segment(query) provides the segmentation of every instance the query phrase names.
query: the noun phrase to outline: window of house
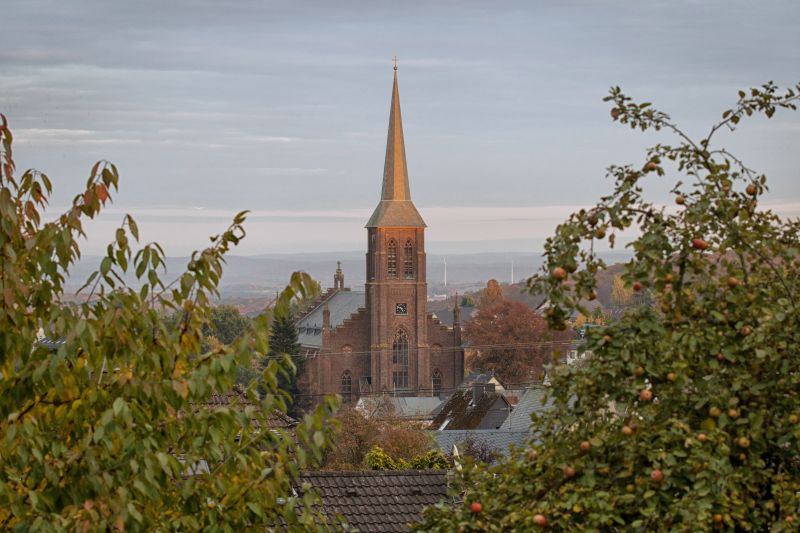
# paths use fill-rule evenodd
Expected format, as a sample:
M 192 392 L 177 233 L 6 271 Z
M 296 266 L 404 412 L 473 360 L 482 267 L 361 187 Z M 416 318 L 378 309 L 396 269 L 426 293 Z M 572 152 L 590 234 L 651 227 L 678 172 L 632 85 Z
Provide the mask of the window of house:
M 397 242 L 393 239 L 388 242 L 388 252 L 387 256 L 388 262 L 388 277 L 393 278 L 397 277 Z
M 345 402 L 349 402 L 352 397 L 352 377 L 349 370 L 343 373 L 341 380 L 340 392 Z
M 434 395 L 439 395 L 442 390 L 442 384 L 443 380 L 441 372 L 437 369 L 435 369 L 432 376 L 432 387 Z
M 346 354 L 351 354 L 353 351 L 352 345 L 346 344 L 344 345 L 343 345 L 341 349 L 341 353 Z
M 410 238 L 405 242 L 404 253 L 404 277 L 407 279 L 413 279 L 414 275 L 413 262 L 413 244 Z
M 442 346 L 439 344 L 433 344 L 431 347 L 431 354 L 437 356 L 441 354 L 442 352 Z

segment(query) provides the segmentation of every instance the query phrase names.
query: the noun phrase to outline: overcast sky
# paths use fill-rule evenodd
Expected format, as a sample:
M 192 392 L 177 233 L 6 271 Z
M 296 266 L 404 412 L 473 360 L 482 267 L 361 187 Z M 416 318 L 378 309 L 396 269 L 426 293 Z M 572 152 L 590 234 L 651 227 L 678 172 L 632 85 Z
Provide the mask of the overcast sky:
M 18 168 L 37 167 L 55 180 L 54 210 L 66 205 L 83 184 L 95 159 L 115 161 L 121 171 L 121 189 L 111 210 L 93 225 L 86 251 L 100 252 L 124 212 L 135 215 L 146 239 L 161 241 L 172 256 L 206 245 L 204 236 L 218 232 L 238 209 L 254 210 L 240 254 L 364 249 L 364 225 L 379 198 L 390 100 L 393 54 L 399 57 L 399 80 L 412 196 L 428 225 L 428 251 L 445 253 L 533 249 L 570 210 L 592 203 L 610 188 L 603 171 L 610 163 L 642 162 L 643 147 L 672 140 L 667 134 L 638 134 L 611 122 L 603 97 L 612 84 L 666 111 L 691 134 L 702 134 L 736 98 L 736 90 L 773 80 L 782 85 L 800 82 L 800 1 L 759 1 L 416 2 L 122 1 L 3 1 L 0 5 L 0 111 L 8 116 L 15 135 Z M 786 215 L 800 215 L 800 114 L 778 113 L 774 119 L 745 121 L 735 134 L 724 133 L 719 140 L 770 178 L 771 191 L 764 200 Z M 654 184 L 653 198 L 666 202 L 671 179 Z

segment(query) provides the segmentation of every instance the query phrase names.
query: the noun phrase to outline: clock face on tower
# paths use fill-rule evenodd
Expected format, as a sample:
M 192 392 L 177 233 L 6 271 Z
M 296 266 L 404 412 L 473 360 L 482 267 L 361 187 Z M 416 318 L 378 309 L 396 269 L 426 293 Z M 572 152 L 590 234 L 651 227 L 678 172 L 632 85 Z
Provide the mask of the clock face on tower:
M 395 314 L 398 315 L 407 315 L 407 304 L 405 303 L 396 303 L 395 308 Z

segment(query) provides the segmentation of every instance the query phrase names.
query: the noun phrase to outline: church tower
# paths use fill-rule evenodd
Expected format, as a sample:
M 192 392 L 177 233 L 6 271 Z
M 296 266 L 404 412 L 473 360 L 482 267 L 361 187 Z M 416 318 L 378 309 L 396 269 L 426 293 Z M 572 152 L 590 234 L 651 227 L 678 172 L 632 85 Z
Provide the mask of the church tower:
M 366 226 L 368 235 L 366 298 L 369 321 L 369 338 L 372 392 L 431 390 L 431 367 L 428 340 L 426 265 L 424 242 L 425 223 L 411 200 L 407 168 L 397 78 L 397 67 L 395 66 L 381 199 Z

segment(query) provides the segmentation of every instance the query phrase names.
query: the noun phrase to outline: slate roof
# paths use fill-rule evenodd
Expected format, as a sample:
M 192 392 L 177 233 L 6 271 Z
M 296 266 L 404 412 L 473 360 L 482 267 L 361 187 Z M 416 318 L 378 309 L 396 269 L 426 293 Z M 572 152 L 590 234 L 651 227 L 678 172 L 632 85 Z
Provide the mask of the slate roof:
M 449 327 L 452 327 L 454 323 L 454 312 L 451 306 L 446 309 L 435 310 L 433 313 L 438 320 L 443 324 Z M 462 327 L 465 322 L 469 320 L 475 312 L 476 307 L 472 306 L 460 306 L 461 312 L 461 321 Z
M 548 390 L 542 386 L 536 386 L 528 389 L 519 400 L 511 413 L 502 425 L 502 429 L 514 431 L 529 431 L 531 423 L 531 416 L 533 412 L 542 413 L 551 408 L 553 402 L 551 398 L 546 404 L 541 403 Z
M 400 418 L 421 419 L 430 419 L 434 417 L 433 412 L 444 402 L 438 397 L 425 396 L 423 397 L 402 397 L 383 396 L 379 397 L 363 397 L 358 400 L 358 408 L 362 409 L 367 416 L 392 414 Z
M 331 329 L 335 329 L 354 314 L 361 308 L 365 307 L 365 293 L 361 291 L 338 290 L 329 297 L 324 299 L 315 307 L 303 316 L 297 323 L 300 345 L 310 347 L 322 347 L 322 339 L 323 312 L 326 302 L 330 313 L 330 319 Z
M 236 385 L 233 389 L 225 393 L 214 392 L 204 403 L 192 405 L 201 405 L 211 409 L 223 407 L 243 409 L 254 404 L 246 397 L 243 390 Z M 269 418 L 269 429 L 286 429 L 294 427 L 298 422 L 286 414 L 279 411 L 274 411 Z M 258 424 L 257 419 L 251 419 L 254 424 Z
M 478 402 L 472 403 L 474 388 L 455 391 L 436 414 L 431 425 L 432 429 L 464 430 L 473 429 L 497 429 L 503 424 L 511 409 L 509 404 L 501 394 L 494 392 L 483 392 Z
M 350 527 L 362 532 L 400 532 L 409 530 L 408 525 L 419 520 L 424 507 L 438 503 L 447 498 L 447 470 L 425 470 L 423 471 L 370 471 L 348 472 L 306 472 L 301 475 L 301 481 L 309 483 L 320 494 L 322 502 L 322 511 L 332 522 L 338 514 Z
M 446 454 L 451 454 L 453 449 L 454 444 L 458 445 L 461 455 L 464 451 L 462 447 L 463 443 L 470 439 L 479 444 L 485 444 L 494 449 L 499 453 L 503 455 L 508 455 L 510 446 L 513 445 L 521 448 L 525 446 L 530 436 L 529 431 L 512 431 L 501 429 L 489 429 L 485 430 L 453 430 L 435 431 L 429 432 L 442 452 Z

